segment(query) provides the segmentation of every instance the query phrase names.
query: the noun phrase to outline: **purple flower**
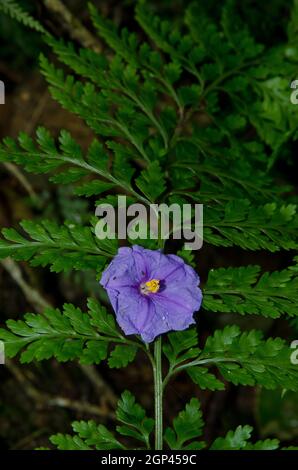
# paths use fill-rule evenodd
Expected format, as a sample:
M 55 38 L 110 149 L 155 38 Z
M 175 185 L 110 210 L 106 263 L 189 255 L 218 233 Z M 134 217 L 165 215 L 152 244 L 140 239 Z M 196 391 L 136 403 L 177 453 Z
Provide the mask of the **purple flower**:
M 141 335 L 142 339 L 148 343 L 154 340 L 156 336 L 171 330 L 184 330 L 194 323 L 193 313 L 199 309 L 202 301 L 202 293 L 198 286 L 199 278 L 195 271 L 183 261 L 183 259 L 175 255 L 166 255 L 158 250 L 150 250 L 136 245 L 131 248 L 120 248 L 114 259 L 103 273 L 100 283 L 107 291 L 108 295 L 116 314 L 118 324 L 127 335 L 134 334 Z

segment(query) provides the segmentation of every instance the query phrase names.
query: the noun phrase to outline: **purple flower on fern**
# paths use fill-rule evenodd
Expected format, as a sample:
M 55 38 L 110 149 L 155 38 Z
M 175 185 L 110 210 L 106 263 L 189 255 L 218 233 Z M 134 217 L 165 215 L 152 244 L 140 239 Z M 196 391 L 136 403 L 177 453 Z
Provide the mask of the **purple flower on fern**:
M 173 330 L 184 330 L 194 323 L 193 314 L 201 307 L 202 295 L 199 285 L 199 278 L 194 269 L 185 263 L 179 256 L 163 254 L 160 250 L 150 250 L 136 245 L 131 248 L 127 247 L 119 249 L 118 253 L 103 273 L 100 283 L 107 291 L 110 300 L 115 311 L 118 324 L 127 335 L 134 334 L 140 335 L 145 342 L 151 342 L 160 334 Z

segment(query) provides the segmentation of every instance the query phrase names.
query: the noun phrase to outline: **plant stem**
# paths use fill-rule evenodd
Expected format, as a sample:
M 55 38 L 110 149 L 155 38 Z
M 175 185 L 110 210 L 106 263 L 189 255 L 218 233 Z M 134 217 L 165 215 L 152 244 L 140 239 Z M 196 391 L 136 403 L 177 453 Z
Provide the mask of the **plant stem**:
M 154 367 L 154 383 L 155 405 L 155 450 L 162 450 L 163 446 L 163 392 L 162 369 L 161 353 L 162 351 L 162 340 L 160 336 L 155 342 L 154 347 L 154 360 L 155 358 Z
M 162 337 L 160 336 L 154 341 L 154 360 L 153 364 L 154 380 L 154 387 L 155 409 L 155 450 L 163 450 L 163 387 L 162 364 Z M 158 247 L 162 250 L 164 246 L 164 241 L 161 235 L 161 221 L 159 216 L 158 221 Z

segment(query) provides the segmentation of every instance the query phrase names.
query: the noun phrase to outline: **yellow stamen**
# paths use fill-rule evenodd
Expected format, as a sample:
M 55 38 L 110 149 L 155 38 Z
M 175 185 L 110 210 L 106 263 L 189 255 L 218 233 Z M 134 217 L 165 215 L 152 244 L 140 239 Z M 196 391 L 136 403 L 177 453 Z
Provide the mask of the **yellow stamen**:
M 144 293 L 156 293 L 159 291 L 160 285 L 160 281 L 156 279 L 153 279 L 145 283 L 144 284 Z
M 148 291 L 154 293 L 158 292 L 160 285 L 159 286 L 160 282 L 161 281 L 154 279 L 145 283 L 146 287 Z

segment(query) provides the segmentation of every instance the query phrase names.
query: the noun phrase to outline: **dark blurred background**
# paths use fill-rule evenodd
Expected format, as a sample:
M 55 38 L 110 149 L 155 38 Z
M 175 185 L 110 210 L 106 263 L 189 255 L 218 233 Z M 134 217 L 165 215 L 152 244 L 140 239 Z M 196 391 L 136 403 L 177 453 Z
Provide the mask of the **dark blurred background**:
M 61 365 L 54 361 L 48 361 L 28 366 L 21 365 L 16 361 L 9 361 L 6 366 L 0 366 L 0 449 L 31 449 L 48 445 L 48 436 L 57 432 L 70 432 L 70 422 L 79 419 L 93 419 L 108 425 L 114 424 L 113 409 L 118 397 L 125 388 L 129 388 L 149 411 L 153 411 L 151 368 L 146 359 L 141 354 L 133 364 L 124 369 L 110 370 L 104 365 L 93 368 L 70 363 Z M 41 51 L 50 54 L 38 33 L 33 32 L 0 12 L 0 79 L 6 83 L 6 105 L 0 105 L 0 137 L 10 136 L 15 137 L 21 130 L 33 135 L 36 126 L 42 124 L 55 134 L 63 127 L 69 130 L 83 147 L 87 147 L 91 138 L 90 130 L 77 118 L 62 109 L 49 95 L 46 84 L 38 69 L 38 56 Z M 224 392 L 201 392 L 183 375 L 170 384 L 165 402 L 167 421 L 171 420 L 191 396 L 198 396 L 201 400 L 206 423 L 205 436 L 207 442 L 240 424 L 252 424 L 255 428 L 255 437 L 277 437 L 289 445 L 298 443 L 298 402 L 294 393 L 287 392 L 282 401 L 281 390 L 270 392 L 250 387 L 235 387 L 229 384 Z M 67 300 L 85 309 L 85 298 L 98 290 L 97 283 L 92 273 L 53 274 L 46 269 L 33 269 L 27 264 L 3 260 L 0 265 L 0 322 L 2 326 L 7 318 L 19 319 L 26 312 L 41 311 L 46 303 L 59 307 Z M 72 220 L 81 223 L 87 222 L 93 207 L 87 200 L 74 198 L 70 189 L 49 184 L 46 176 L 32 176 L 11 164 L 0 164 L 0 227 L 15 226 L 22 219 L 54 218 L 59 221 Z M 281 0 L 262 2 L 244 0 L 238 3 L 241 13 L 259 41 L 272 45 L 284 39 L 292 3 Z M 225 249 L 205 246 L 196 256 L 203 283 L 209 267 L 249 264 L 259 264 L 266 270 L 283 268 L 291 262 L 292 253 L 271 254 L 260 252 L 251 254 L 238 249 Z M 18 1 L 56 37 L 76 40 L 69 24 L 49 6 L 53 1 Z M 142 34 L 134 20 L 134 1 L 97 0 L 93 2 L 105 16 Z M 200 314 L 199 331 L 201 343 L 216 328 L 232 321 L 251 328 L 251 321 L 232 315 L 207 315 L 203 310 Z M 180 22 L 182 12 L 190 1 L 184 0 L 156 0 L 151 2 L 161 16 L 165 15 L 175 22 Z M 91 31 L 98 48 L 105 52 L 105 46 L 96 37 L 89 20 L 86 2 L 75 0 L 62 2 L 82 24 Z M 290 337 L 293 333 L 285 320 L 256 319 L 252 327 L 263 328 L 267 335 Z M 279 161 L 277 168 L 282 183 L 294 183 L 296 169 L 292 156 L 298 150 L 291 144 L 288 149 L 289 158 Z M 217 16 L 219 1 L 211 0 L 207 4 L 213 16 Z

